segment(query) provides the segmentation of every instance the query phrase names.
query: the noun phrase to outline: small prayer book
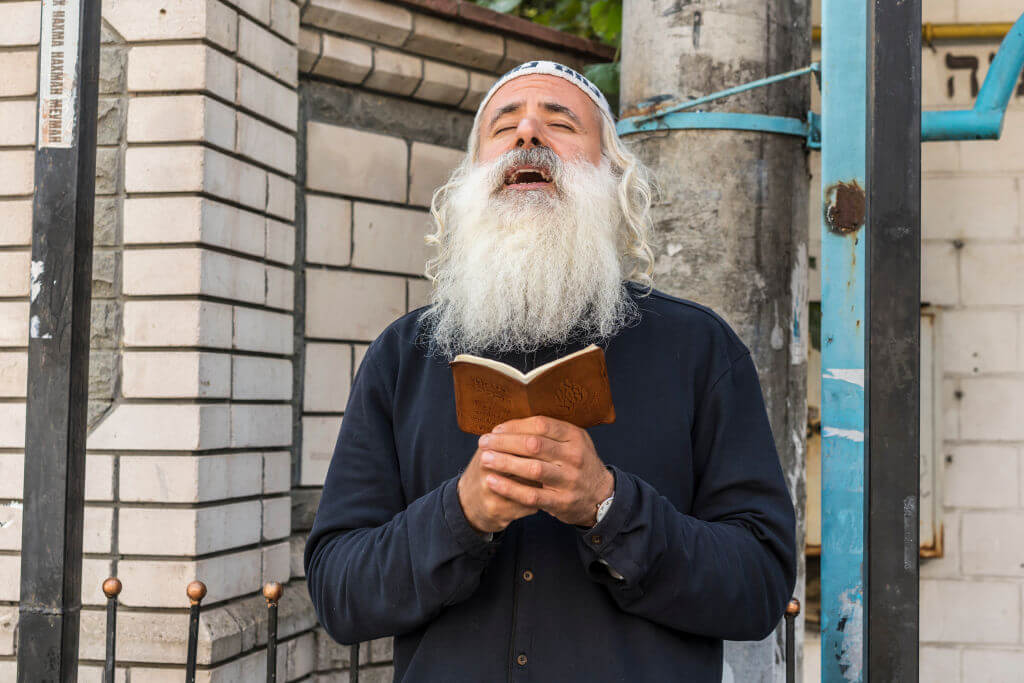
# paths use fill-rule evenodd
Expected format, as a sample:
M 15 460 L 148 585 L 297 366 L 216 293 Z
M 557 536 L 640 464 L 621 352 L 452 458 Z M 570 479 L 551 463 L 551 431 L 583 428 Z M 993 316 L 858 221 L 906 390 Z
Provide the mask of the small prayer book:
M 508 420 L 537 415 L 541 415 L 569 422 L 582 428 L 615 421 L 615 416 L 603 350 L 596 345 L 592 345 L 540 366 L 525 374 L 507 364 L 469 354 L 458 354 L 450 363 L 453 375 L 458 426 L 465 432 L 480 435 L 490 432 L 493 427 Z

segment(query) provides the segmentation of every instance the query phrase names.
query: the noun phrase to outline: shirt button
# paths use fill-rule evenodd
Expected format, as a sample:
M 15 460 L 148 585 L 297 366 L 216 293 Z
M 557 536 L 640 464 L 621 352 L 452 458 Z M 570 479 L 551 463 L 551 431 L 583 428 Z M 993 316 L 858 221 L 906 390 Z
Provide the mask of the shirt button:
M 527 664 L 528 660 L 527 656 L 521 653 L 517 656 L 516 660 L 519 666 L 524 666 Z
M 522 574 L 522 577 L 524 581 L 528 582 L 532 581 L 534 577 L 533 572 L 529 570 L 525 570 Z
M 592 535 L 591 538 L 591 542 L 595 545 L 600 545 L 602 542 L 602 536 L 598 535 Z

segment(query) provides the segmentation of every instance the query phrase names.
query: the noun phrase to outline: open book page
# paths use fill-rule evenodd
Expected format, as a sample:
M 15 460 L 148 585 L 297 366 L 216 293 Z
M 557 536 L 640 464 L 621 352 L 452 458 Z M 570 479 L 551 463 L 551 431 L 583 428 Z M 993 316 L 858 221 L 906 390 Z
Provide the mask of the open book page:
M 521 383 L 526 384 L 549 369 L 598 348 L 594 343 L 585 348 L 554 360 L 538 367 L 525 374 L 506 363 L 469 354 L 460 354 L 455 357 L 452 362 L 465 362 L 489 368 Z

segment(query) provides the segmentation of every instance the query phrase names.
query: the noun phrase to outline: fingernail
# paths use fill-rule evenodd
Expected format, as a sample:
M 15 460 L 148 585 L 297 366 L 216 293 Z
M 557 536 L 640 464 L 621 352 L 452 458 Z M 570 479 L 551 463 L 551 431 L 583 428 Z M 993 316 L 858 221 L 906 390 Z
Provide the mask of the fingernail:
M 479 440 L 479 445 L 481 446 L 485 446 L 489 444 L 492 438 L 488 435 L 483 435 Z
M 499 425 L 495 427 L 492 430 L 493 433 L 500 433 L 504 431 L 505 429 L 504 425 Z
M 481 454 L 481 459 L 484 464 L 492 464 L 494 460 L 494 455 L 491 451 L 487 451 Z

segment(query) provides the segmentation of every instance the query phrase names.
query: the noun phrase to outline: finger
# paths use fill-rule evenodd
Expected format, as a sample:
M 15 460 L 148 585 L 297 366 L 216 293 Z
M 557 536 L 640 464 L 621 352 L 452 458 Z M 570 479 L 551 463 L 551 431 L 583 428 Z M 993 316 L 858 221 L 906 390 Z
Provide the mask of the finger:
M 547 437 L 533 434 L 505 433 L 496 434 L 492 433 L 481 436 L 479 440 L 479 448 L 538 459 L 551 462 L 559 459 L 559 449 L 563 442 L 553 440 Z
M 536 459 L 514 455 L 507 453 L 487 450 L 481 454 L 481 464 L 488 470 L 552 486 L 560 486 L 566 482 L 561 467 Z
M 489 489 L 500 496 L 517 504 L 533 509 L 538 509 L 555 502 L 554 495 L 542 488 L 531 487 L 514 481 L 498 474 L 491 473 L 486 475 L 485 482 Z
M 556 441 L 569 441 L 579 428 L 569 423 L 549 417 L 537 415 L 525 418 L 510 420 L 496 426 L 491 432 L 496 433 L 510 433 L 533 434 L 547 437 Z

